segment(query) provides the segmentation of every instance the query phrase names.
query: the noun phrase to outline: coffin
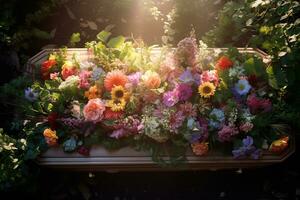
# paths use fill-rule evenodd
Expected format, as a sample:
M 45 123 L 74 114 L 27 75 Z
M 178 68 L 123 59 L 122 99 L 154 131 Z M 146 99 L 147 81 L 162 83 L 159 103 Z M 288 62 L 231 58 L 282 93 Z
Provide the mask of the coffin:
M 125 171 L 145 171 L 196 170 L 207 169 L 211 170 L 226 169 L 248 168 L 253 167 L 259 167 L 282 162 L 295 152 L 295 139 L 291 136 L 289 146 L 285 151 L 280 154 L 275 155 L 268 152 L 264 152 L 264 156 L 258 160 L 247 159 L 241 160 L 236 160 L 230 155 L 225 155 L 221 152 L 211 152 L 207 155 L 202 157 L 196 156 L 191 152 L 187 152 L 186 155 L 187 161 L 183 164 L 179 166 L 161 166 L 154 162 L 152 160 L 151 156 L 146 152 L 139 152 L 129 147 L 124 148 L 114 151 L 110 151 L 101 146 L 93 146 L 90 152 L 90 156 L 87 157 L 77 153 L 65 153 L 60 147 L 51 148 L 37 158 L 36 162 L 42 166 L 58 169 L 63 169 L 79 171 L 106 171 L 110 172 Z M 40 66 L 41 63 L 47 59 L 49 54 L 57 50 L 53 49 L 45 49 L 30 59 L 27 64 L 26 73 L 34 78 L 34 72 L 35 68 Z M 82 60 L 87 60 L 92 59 L 92 55 L 84 48 L 80 48 L 78 49 L 68 49 L 67 53 L 71 58 L 75 53 L 77 57 Z M 242 53 L 249 53 L 256 54 L 263 58 L 264 62 L 269 62 L 269 58 L 268 55 L 258 49 L 246 48 L 237 49 Z M 152 52 L 155 54 L 160 49 L 156 49 Z

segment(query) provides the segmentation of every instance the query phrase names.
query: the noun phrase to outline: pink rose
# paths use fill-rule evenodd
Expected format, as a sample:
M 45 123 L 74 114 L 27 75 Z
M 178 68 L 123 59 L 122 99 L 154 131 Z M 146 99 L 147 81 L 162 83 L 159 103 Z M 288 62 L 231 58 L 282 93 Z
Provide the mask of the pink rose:
M 83 113 L 86 121 L 90 121 L 96 123 L 102 120 L 102 119 L 104 115 L 105 108 L 105 104 L 99 98 L 95 98 L 95 99 L 88 100 L 90 101 L 84 106 Z

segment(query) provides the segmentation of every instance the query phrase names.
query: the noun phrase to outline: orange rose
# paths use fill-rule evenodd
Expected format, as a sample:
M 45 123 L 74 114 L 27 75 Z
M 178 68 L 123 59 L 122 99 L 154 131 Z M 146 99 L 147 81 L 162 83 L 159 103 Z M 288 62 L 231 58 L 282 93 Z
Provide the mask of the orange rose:
M 148 89 L 154 89 L 159 87 L 161 83 L 161 79 L 158 73 L 148 70 L 148 71 L 144 72 L 146 73 L 142 76 L 142 79 L 145 85 Z
M 47 146 L 55 146 L 57 144 L 58 136 L 56 135 L 56 131 L 52 131 L 54 130 L 47 128 L 49 129 L 45 129 L 43 133 L 45 139 L 47 144 L 49 145 Z

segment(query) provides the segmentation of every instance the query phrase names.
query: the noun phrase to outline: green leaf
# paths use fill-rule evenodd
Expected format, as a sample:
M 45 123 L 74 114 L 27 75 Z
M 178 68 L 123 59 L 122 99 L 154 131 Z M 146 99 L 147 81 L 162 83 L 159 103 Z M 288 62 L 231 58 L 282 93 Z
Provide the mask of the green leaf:
M 118 37 L 115 37 L 109 40 L 108 44 L 107 45 L 108 47 L 113 48 L 119 48 L 125 41 L 125 37 L 121 36 L 116 36 Z
M 96 37 L 97 37 L 97 39 L 105 43 L 111 35 L 111 33 L 107 31 L 103 31 L 105 30 L 101 31 L 102 32 L 98 33 Z
M 76 44 L 77 43 L 81 41 L 80 37 L 80 33 L 73 33 L 70 38 L 70 42 L 69 40 L 71 46 L 75 46 Z
M 247 74 L 251 74 L 255 75 L 259 77 L 267 75 L 266 74 L 265 69 L 265 65 L 261 60 L 254 57 L 253 57 L 249 58 L 249 59 L 245 61 L 244 66 L 245 71 L 246 69 Z

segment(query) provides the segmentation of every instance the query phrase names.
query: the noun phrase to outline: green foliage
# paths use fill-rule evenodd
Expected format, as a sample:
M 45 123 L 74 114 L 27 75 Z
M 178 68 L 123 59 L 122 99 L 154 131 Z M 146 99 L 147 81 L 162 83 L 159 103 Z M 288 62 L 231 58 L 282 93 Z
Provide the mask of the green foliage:
M 15 139 L 3 133 L 3 129 L 0 129 L 0 172 L 1 170 L 0 177 L 0 190 L 3 189 L 10 187 L 14 184 L 17 183 L 22 180 L 22 176 L 23 172 L 22 170 L 24 163 L 25 150 L 27 145 L 27 141 L 24 139 Z
M 300 11 L 300 5 L 299 1 L 290 1 L 278 0 L 274 1 L 256 0 L 243 0 L 239 1 L 231 1 L 227 2 L 219 13 L 217 25 L 203 37 L 204 41 L 211 46 L 219 46 L 223 47 L 228 45 L 237 46 L 244 46 L 257 47 L 267 52 L 272 57 L 272 64 L 268 67 L 267 71 L 269 78 L 269 84 L 276 89 L 287 87 L 287 94 L 288 100 L 296 110 L 300 111 L 300 95 L 297 88 L 300 80 L 300 70 L 299 66 L 300 60 L 300 21 L 299 17 Z M 248 70 L 252 70 L 254 65 L 248 67 Z
M 80 33 L 73 33 L 70 38 L 70 39 L 69 43 L 71 47 L 74 47 L 76 44 L 77 43 L 81 41 L 80 37 Z
M 37 24 L 41 22 L 47 16 L 51 13 L 53 9 L 57 7 L 61 2 L 57 0 L 36 1 L 32 0 L 28 1 L 22 1 L 12 0 L 10 1 L 5 1 L 1 2 L 0 15 L 0 42 L 8 46 L 13 47 L 17 49 L 27 49 L 31 44 L 31 39 L 49 39 L 52 37 L 50 33 L 46 31 L 42 30 L 37 27 Z

